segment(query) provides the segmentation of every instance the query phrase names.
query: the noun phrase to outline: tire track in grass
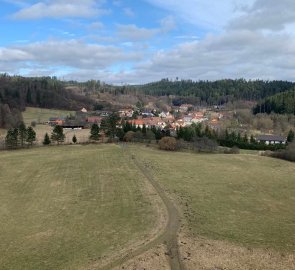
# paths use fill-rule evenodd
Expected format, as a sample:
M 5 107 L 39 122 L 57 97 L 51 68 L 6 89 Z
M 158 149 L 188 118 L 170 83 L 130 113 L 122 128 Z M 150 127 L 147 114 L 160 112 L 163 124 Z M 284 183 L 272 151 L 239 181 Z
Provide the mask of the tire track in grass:
M 171 270 L 186 270 L 183 264 L 181 261 L 178 244 L 177 234 L 179 230 L 180 226 L 180 216 L 178 211 L 171 200 L 168 197 L 163 189 L 157 181 L 153 177 L 145 167 L 135 158 L 134 154 L 130 152 L 126 145 L 121 145 L 123 154 L 126 153 L 133 162 L 138 169 L 153 187 L 164 204 L 168 214 L 168 219 L 164 231 L 161 230 L 159 234 L 155 239 L 136 249 L 130 251 L 122 257 L 117 259 L 106 265 L 98 269 L 101 270 L 109 270 L 117 266 L 119 266 L 132 259 L 157 246 L 164 243 L 167 248 L 168 252 L 165 254 L 169 256 L 169 262 Z

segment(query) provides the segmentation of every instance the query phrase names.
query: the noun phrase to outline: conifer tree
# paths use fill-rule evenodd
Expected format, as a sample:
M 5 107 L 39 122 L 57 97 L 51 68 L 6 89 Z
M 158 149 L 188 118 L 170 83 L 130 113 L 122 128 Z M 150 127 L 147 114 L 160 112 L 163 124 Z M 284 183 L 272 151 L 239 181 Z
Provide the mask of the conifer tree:
M 44 137 L 43 144 L 43 145 L 47 145 L 51 144 L 51 141 L 47 132 Z
M 36 142 L 36 133 L 32 127 L 28 127 L 27 129 L 27 133 L 26 142 L 30 145 L 32 145 L 35 140 Z
M 294 141 L 294 139 L 295 135 L 293 130 L 290 130 L 288 133 L 287 140 L 289 143 Z
M 99 128 L 97 124 L 94 124 L 91 126 L 90 137 L 89 136 L 90 140 L 98 141 L 100 137 L 99 130 Z
M 72 138 L 72 141 L 75 145 L 77 143 L 77 139 L 75 133 Z
M 21 122 L 18 129 L 18 137 L 19 135 L 20 146 L 23 147 L 25 142 L 27 138 L 27 130 L 25 125 L 24 122 Z
M 65 136 L 63 132 L 63 130 L 62 126 L 56 125 L 53 130 L 51 136 L 51 140 L 57 142 L 57 144 L 59 144 L 63 142 L 64 142 Z
M 9 129 L 6 136 L 5 141 L 6 147 L 9 149 L 16 149 L 18 145 L 18 129 L 16 128 L 12 129 Z

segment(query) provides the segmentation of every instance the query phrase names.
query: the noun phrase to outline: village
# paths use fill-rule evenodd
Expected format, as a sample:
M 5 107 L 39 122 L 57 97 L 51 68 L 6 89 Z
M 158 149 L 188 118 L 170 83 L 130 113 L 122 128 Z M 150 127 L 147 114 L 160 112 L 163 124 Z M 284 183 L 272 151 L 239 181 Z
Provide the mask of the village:
M 122 126 L 122 123 L 127 122 L 137 128 L 155 128 L 164 132 L 168 131 L 171 136 L 175 136 L 178 129 L 200 124 L 218 133 L 226 128 L 226 120 L 229 120 L 233 118 L 233 112 L 225 110 L 223 107 L 214 106 L 210 107 L 201 107 L 190 104 L 181 104 L 183 105 L 173 107 L 171 111 L 162 111 L 133 108 L 126 108 L 115 111 L 89 111 L 83 107 L 80 111 L 76 111 L 75 115 L 71 115 L 67 117 L 50 117 L 48 121 L 44 123 L 53 126 L 60 125 L 66 130 L 75 130 L 90 129 L 93 124 L 97 124 L 100 128 L 103 119 L 115 112 L 121 119 L 119 126 Z M 255 137 L 256 143 L 275 144 L 286 144 L 287 137 L 269 133 L 267 134 L 259 134 Z M 236 130 L 242 134 L 246 134 L 247 130 L 240 128 Z
M 174 107 L 172 111 L 168 112 L 152 110 L 141 110 L 134 108 L 128 108 L 122 109 L 116 112 L 123 121 L 127 121 L 131 124 L 141 128 L 144 126 L 147 128 L 155 127 L 164 130 L 168 129 L 173 132 L 178 128 L 190 126 L 193 124 L 203 123 L 213 129 L 217 130 L 222 127 L 220 125 L 225 113 L 215 111 L 211 108 L 196 108 L 190 104 L 183 104 L 178 107 Z M 100 126 L 102 119 L 109 116 L 114 111 L 87 111 L 84 107 L 81 110 L 76 112 L 76 115 L 67 117 L 52 117 L 45 123 L 52 126 L 59 125 L 66 129 L 79 129 L 90 128 L 92 124 L 96 124 Z

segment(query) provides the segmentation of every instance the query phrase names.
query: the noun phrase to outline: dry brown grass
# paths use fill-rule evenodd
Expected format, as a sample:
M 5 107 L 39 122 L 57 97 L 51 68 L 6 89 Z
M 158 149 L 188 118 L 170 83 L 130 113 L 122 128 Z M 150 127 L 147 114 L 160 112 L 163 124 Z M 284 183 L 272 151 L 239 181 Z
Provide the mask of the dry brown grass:
M 211 240 L 198 236 L 193 236 L 188 233 L 180 233 L 179 243 L 181 255 L 185 265 L 188 270 L 251 270 L 288 270 L 295 269 L 295 257 L 294 253 L 279 252 L 267 249 L 253 248 L 248 248 L 236 245 L 225 241 Z
M 143 270 L 147 269 L 164 270 L 170 270 L 169 261 L 168 263 L 167 256 L 167 252 L 164 245 L 160 245 L 156 247 L 131 260 L 119 266 L 114 268 L 113 270 L 119 270 L 123 269 L 128 270 Z

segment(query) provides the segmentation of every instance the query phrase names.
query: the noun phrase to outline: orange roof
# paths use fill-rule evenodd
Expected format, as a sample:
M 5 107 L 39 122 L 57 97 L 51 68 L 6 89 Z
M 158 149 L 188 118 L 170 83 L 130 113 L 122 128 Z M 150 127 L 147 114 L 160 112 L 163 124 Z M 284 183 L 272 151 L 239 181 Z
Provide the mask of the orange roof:
M 127 121 L 130 123 L 134 125 L 143 125 L 144 123 L 145 122 L 141 119 L 134 119 L 136 120 Z

